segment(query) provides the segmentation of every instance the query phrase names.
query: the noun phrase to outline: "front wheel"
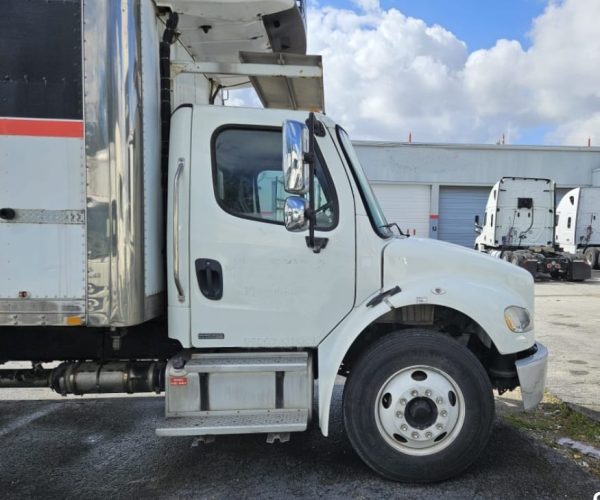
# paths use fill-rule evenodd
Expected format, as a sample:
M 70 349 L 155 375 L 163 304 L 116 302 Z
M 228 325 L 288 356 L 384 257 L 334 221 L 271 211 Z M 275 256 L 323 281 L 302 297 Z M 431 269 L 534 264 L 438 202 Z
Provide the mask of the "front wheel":
M 444 480 L 461 473 L 477 459 L 489 439 L 494 419 L 494 403 L 492 389 L 488 376 L 478 359 L 467 349 L 448 337 L 425 330 L 404 330 L 387 335 L 368 348 L 351 371 L 344 390 L 343 408 L 345 427 L 352 445 L 364 462 L 381 475 L 391 480 L 411 482 L 432 482 Z

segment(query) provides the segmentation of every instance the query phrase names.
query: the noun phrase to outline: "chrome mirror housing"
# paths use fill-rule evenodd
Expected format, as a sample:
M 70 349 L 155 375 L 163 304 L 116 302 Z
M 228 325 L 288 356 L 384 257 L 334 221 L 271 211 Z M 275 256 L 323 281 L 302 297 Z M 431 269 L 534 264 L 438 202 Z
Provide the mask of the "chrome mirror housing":
M 309 165 L 304 161 L 305 153 L 308 152 L 308 129 L 306 125 L 300 122 L 291 120 L 287 120 L 283 122 L 283 161 L 284 187 L 285 191 L 294 194 L 304 194 L 308 191 L 309 183 Z
M 308 208 L 308 201 L 301 197 L 297 196 L 291 196 L 286 199 L 284 209 L 284 223 L 287 230 L 294 232 L 300 232 L 306 230 L 308 227 L 309 221 L 306 216 L 306 212 Z

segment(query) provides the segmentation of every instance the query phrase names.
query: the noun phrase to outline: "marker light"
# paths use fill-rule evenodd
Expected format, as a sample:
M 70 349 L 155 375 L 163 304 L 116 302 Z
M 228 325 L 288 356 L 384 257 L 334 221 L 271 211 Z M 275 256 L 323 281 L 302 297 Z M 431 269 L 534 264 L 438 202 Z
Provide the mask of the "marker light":
M 505 309 L 504 314 L 505 322 L 510 330 L 516 333 L 523 333 L 533 329 L 533 322 L 527 309 L 516 306 L 510 306 Z

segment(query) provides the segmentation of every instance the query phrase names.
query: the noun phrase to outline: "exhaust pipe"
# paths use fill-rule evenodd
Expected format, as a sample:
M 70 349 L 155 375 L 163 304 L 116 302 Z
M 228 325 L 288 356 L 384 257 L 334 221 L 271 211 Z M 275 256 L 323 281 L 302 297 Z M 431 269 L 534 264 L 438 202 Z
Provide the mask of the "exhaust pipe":
M 116 393 L 125 393 L 129 394 L 147 392 L 161 393 L 165 386 L 164 379 L 166 363 L 159 361 L 112 361 L 103 363 L 93 362 L 66 362 L 53 369 L 36 368 L 32 369 L 0 370 L 0 387 L 11 388 L 29 388 L 48 387 L 63 395 L 72 394 L 80 395 L 87 394 Z

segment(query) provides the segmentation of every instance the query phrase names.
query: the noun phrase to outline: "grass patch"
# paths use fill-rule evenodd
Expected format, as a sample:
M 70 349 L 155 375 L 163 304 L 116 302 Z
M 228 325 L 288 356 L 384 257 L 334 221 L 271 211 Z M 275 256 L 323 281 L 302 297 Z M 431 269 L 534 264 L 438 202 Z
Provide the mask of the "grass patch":
M 497 407 L 499 415 L 508 423 L 543 441 L 549 446 L 557 450 L 562 454 L 570 458 L 583 468 L 590 472 L 595 477 L 600 478 L 600 460 L 588 455 L 583 454 L 567 446 L 561 446 L 557 442 L 561 437 L 569 438 L 600 449 L 600 423 L 576 411 L 557 398 L 547 393 L 536 411 L 524 412 L 507 403 L 505 397 L 499 397 Z

